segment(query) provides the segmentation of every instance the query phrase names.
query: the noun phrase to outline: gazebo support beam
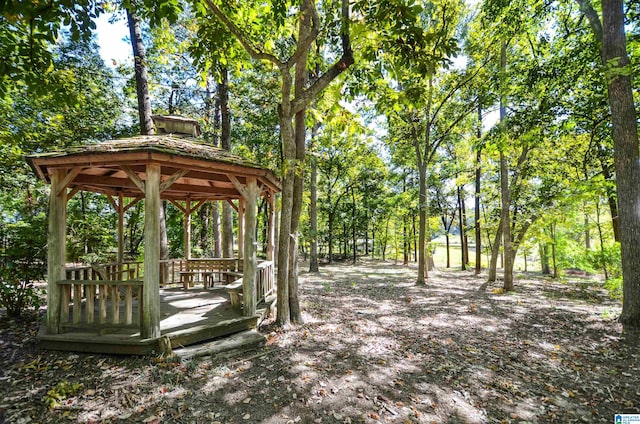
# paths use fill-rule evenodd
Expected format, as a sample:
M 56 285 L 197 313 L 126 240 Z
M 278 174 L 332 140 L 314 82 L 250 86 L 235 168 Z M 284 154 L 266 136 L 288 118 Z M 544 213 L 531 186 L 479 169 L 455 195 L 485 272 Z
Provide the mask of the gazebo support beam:
M 268 204 L 268 213 L 267 236 L 267 261 L 273 261 L 274 257 L 275 235 L 275 194 L 271 191 L 269 191 Z
M 191 216 L 192 212 L 191 205 L 191 199 L 187 198 L 185 203 L 184 218 L 184 255 L 186 260 L 191 260 Z
M 244 229 L 243 282 L 244 316 L 252 316 L 256 314 L 257 300 L 256 274 L 257 268 L 256 243 L 257 205 L 257 200 L 261 190 L 255 178 L 247 178 L 247 183 L 243 197 L 246 202 L 244 209 Z
M 246 205 L 245 204 L 244 193 L 242 197 L 238 199 L 238 258 L 243 258 L 244 254 L 244 244 L 245 222 L 244 224 L 245 209 Z
M 141 338 L 160 338 L 160 300 L 159 291 L 160 269 L 159 265 L 160 257 L 160 209 L 161 205 L 160 198 L 160 165 L 151 163 L 146 165 L 145 204 L 144 259 L 143 296 Z
M 257 301 L 256 276 L 257 266 L 256 245 L 257 205 L 257 200 L 262 190 L 255 177 L 247 177 L 246 184 L 242 185 L 236 178 L 230 178 L 235 187 L 242 196 L 239 200 L 239 211 L 242 211 L 242 219 L 239 219 L 239 228 L 244 227 L 243 239 L 243 291 L 244 307 L 243 311 L 245 316 L 252 316 L 256 314 Z
M 49 205 L 48 240 L 48 273 L 47 296 L 47 321 L 46 326 L 48 334 L 58 334 L 60 321 L 60 306 L 61 290 L 56 281 L 65 279 L 66 245 L 66 216 L 67 194 L 63 184 L 67 175 L 65 171 L 60 169 L 53 169 L 50 174 L 51 182 L 51 188 Z

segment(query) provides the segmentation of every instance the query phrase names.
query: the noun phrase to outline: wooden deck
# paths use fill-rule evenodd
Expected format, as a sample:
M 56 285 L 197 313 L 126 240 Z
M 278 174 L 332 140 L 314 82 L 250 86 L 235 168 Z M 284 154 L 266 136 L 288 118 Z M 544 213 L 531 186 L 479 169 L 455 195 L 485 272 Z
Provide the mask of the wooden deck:
M 229 297 L 224 288 L 207 289 L 195 288 L 187 290 L 171 288 L 160 290 L 161 304 L 161 339 L 142 339 L 138 330 L 132 328 L 109 331 L 104 329 L 101 335 L 99 329 L 71 328 L 63 334 L 51 335 L 46 334 L 44 324 L 38 336 L 41 348 L 45 349 L 114 354 L 132 354 L 141 355 L 158 353 L 160 349 L 159 341 L 168 339 L 172 348 L 195 344 L 229 335 L 257 327 L 269 313 L 275 299 L 273 295 L 258 305 L 256 316 L 244 317 L 241 310 L 232 308 Z M 139 316 L 137 300 L 133 302 L 133 316 Z

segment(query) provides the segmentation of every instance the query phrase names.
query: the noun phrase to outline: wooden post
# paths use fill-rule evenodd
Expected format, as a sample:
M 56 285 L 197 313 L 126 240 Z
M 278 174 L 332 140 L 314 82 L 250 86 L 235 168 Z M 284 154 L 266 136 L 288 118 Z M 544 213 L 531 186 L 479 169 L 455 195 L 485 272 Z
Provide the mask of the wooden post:
M 244 233 L 245 227 L 244 223 L 245 207 L 245 198 L 241 197 L 238 202 L 238 258 L 242 258 L 244 251 Z
M 244 246 L 243 269 L 243 289 L 244 309 L 243 311 L 245 316 L 252 316 L 256 314 L 257 297 L 256 290 L 256 272 L 257 268 L 256 245 L 256 241 L 257 201 L 260 191 L 260 189 L 255 178 L 247 178 L 247 184 L 243 196 L 246 201 L 246 208 L 244 211 Z
M 144 286 L 143 297 L 141 335 L 143 339 L 148 338 L 154 339 L 160 337 L 160 301 L 159 290 L 160 232 L 160 223 L 159 219 L 161 206 L 159 189 L 160 183 L 160 164 L 147 164 L 146 169 L 145 198 L 145 219 L 144 242 L 144 273 L 143 282 Z
M 268 213 L 267 236 L 267 261 L 273 261 L 274 257 L 275 235 L 275 213 L 274 208 L 275 206 L 274 193 L 270 190 L 268 201 Z
M 191 212 L 192 214 L 191 205 L 191 200 L 188 196 L 185 203 L 184 220 L 184 251 L 185 259 L 187 260 L 191 259 Z
M 124 199 L 122 193 L 120 193 L 118 202 L 117 206 L 118 220 L 118 255 L 117 259 L 118 263 L 118 270 L 119 272 L 118 279 L 122 280 L 123 278 L 124 247 Z
M 60 330 L 59 326 L 60 322 L 61 304 L 61 288 L 56 282 L 65 278 L 66 247 L 66 214 L 67 194 L 63 184 L 66 173 L 64 170 L 52 169 L 50 174 L 51 180 L 51 189 L 49 205 L 48 240 L 48 271 L 47 294 L 47 334 L 58 334 Z M 62 307 L 69 307 L 65 305 Z

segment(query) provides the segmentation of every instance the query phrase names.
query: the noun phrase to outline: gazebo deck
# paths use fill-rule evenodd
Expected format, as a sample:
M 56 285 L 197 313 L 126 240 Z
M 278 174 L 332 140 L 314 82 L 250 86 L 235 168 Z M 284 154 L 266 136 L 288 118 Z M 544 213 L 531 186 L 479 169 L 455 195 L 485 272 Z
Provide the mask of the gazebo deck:
M 160 289 L 160 321 L 161 339 L 168 339 L 173 349 L 226 336 L 257 327 L 268 314 L 274 302 L 274 296 L 269 297 L 258 304 L 256 315 L 248 317 L 243 316 L 241 310 L 232 307 L 227 293 L 223 286 L 209 289 L 193 288 L 186 290 L 175 288 Z M 159 352 L 158 339 L 142 339 L 137 328 L 119 328 L 101 335 L 97 330 L 81 329 L 73 329 L 61 334 L 47 334 L 44 324 L 38 336 L 41 348 L 57 350 L 115 354 L 134 354 L 145 355 Z M 139 316 L 138 301 L 133 301 L 133 316 Z M 86 313 L 83 303 L 82 314 Z

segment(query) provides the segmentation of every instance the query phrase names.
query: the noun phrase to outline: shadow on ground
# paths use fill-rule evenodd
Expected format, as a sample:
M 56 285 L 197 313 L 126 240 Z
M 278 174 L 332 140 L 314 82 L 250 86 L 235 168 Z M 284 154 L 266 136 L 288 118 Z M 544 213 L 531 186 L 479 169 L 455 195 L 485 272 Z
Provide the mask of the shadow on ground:
M 640 413 L 640 367 L 637 348 L 626 343 L 615 320 L 620 305 L 609 300 L 596 281 L 575 279 L 560 283 L 529 274 L 518 277 L 514 294 L 499 294 L 496 285 L 478 293 L 484 280 L 464 271 L 434 272 L 426 288 L 414 286 L 415 270 L 386 263 L 364 262 L 356 267 L 342 264 L 325 267 L 320 274 L 301 274 L 301 289 L 306 325 L 283 332 L 269 327 L 267 347 L 231 359 L 213 358 L 174 364 L 157 358 L 114 357 L 37 351 L 27 337 L 21 346 L 16 334 L 29 331 L 29 324 L 2 324 L 0 357 L 7 365 L 2 372 L 0 416 L 9 422 L 70 422 L 337 423 L 387 422 L 400 423 L 467 423 L 612 422 L 615 413 Z

